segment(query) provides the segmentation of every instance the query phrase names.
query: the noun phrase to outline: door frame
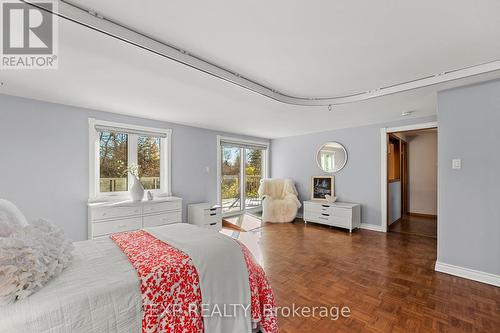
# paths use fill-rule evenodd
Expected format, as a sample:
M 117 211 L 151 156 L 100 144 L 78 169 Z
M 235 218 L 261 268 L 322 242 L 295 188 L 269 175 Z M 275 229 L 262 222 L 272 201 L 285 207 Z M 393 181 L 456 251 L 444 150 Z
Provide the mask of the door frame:
M 381 170 L 381 181 L 380 185 L 381 193 L 381 218 L 380 231 L 387 232 L 388 204 L 387 196 L 388 194 L 388 190 L 387 185 L 388 181 L 387 168 L 387 135 L 390 133 L 401 132 L 415 130 L 419 130 L 433 128 L 438 128 L 438 121 L 433 122 L 419 123 L 410 125 L 395 127 L 385 127 L 380 129 L 380 138 L 381 148 L 380 152 Z
M 270 143 L 265 141 L 248 140 L 235 137 L 232 137 L 217 135 L 216 139 L 217 141 L 217 170 L 216 174 L 217 196 L 217 205 L 222 206 L 222 200 L 221 185 L 222 179 L 221 175 L 222 169 L 222 159 L 221 142 L 228 141 L 248 145 L 264 146 L 262 163 L 263 163 L 262 169 L 263 173 L 262 178 L 268 178 L 270 174 L 269 151 L 270 147 Z M 240 191 L 241 211 L 223 213 L 223 217 L 230 216 L 239 215 L 249 211 L 260 211 L 261 206 L 250 208 L 252 209 L 247 210 L 243 199 L 245 190 L 244 188 Z M 241 155 L 240 170 L 240 181 L 245 187 L 245 173 L 244 173 L 246 162 L 246 154 Z

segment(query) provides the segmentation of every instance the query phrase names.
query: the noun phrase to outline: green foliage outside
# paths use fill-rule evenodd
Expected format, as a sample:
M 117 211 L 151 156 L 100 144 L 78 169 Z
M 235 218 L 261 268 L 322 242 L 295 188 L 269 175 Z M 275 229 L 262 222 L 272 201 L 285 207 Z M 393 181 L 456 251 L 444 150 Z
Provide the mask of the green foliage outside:
M 127 191 L 128 145 L 128 135 L 122 133 L 100 132 L 100 186 L 101 192 L 122 191 Z M 138 137 L 138 153 L 137 160 L 139 167 L 139 177 L 145 189 L 156 189 L 160 187 L 160 139 L 152 137 Z
M 240 194 L 240 173 L 241 157 L 239 153 L 239 148 L 229 148 L 223 147 L 223 163 L 222 167 L 223 173 L 222 186 L 222 199 L 239 198 Z M 262 173 L 262 151 L 254 149 L 246 149 L 246 154 L 247 163 L 245 167 L 246 179 L 246 196 L 250 198 L 258 198 L 258 190 Z

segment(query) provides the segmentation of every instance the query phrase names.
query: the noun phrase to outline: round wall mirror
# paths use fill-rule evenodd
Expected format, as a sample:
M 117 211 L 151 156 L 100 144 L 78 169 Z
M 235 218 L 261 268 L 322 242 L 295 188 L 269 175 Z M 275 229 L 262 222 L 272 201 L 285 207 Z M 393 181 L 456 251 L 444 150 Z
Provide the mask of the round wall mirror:
M 323 145 L 319 150 L 317 154 L 317 161 L 318 165 L 324 172 L 333 173 L 337 172 L 344 168 L 347 162 L 347 152 L 344 146 L 337 142 L 328 142 Z

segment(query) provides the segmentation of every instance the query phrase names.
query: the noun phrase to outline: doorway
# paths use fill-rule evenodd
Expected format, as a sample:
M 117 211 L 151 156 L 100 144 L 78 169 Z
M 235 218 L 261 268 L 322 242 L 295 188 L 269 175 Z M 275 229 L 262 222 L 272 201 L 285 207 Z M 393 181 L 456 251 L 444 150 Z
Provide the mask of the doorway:
M 437 238 L 437 127 L 430 128 L 402 131 L 387 133 L 387 231 L 415 235 Z
M 261 209 L 261 201 L 258 194 L 258 189 L 260 185 L 260 180 L 267 177 L 267 160 L 268 144 L 250 141 L 246 141 L 230 138 L 218 137 L 218 192 L 219 204 L 221 205 L 223 216 L 228 216 L 237 215 L 247 212 L 257 211 Z

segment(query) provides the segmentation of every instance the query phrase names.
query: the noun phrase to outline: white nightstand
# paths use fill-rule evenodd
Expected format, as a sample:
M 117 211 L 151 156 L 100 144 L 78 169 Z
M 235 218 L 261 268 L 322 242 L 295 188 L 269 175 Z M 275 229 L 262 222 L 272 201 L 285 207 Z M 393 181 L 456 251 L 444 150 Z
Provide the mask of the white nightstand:
M 218 231 L 222 230 L 222 216 L 221 207 L 212 205 L 208 203 L 199 203 L 197 204 L 192 204 L 188 205 L 188 223 L 199 226 Z

